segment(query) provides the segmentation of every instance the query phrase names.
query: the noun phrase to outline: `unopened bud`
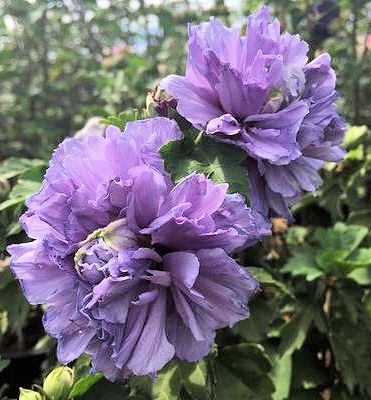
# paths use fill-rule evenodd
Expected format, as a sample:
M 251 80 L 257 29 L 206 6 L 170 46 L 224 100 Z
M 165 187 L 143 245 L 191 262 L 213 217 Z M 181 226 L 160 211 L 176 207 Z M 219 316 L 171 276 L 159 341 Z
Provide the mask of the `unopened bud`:
M 73 384 L 74 376 L 72 368 L 61 366 L 56 368 L 45 378 L 43 388 L 45 392 L 51 400 L 66 400 L 71 389 Z
M 41 394 L 37 392 L 27 389 L 20 388 L 20 393 L 19 400 L 44 400 L 44 396 Z

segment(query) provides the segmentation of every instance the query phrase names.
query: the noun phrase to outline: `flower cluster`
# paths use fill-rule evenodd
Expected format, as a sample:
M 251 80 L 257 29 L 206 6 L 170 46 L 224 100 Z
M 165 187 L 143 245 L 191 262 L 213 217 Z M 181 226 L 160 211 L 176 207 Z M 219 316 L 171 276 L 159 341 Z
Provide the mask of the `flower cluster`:
M 291 218 L 289 207 L 298 201 L 305 191 L 313 191 L 320 185 L 321 181 L 318 171 L 325 161 L 339 161 L 345 152 L 339 147 L 344 135 L 345 124 L 336 111 L 335 73 L 331 67 L 329 54 L 324 53 L 308 64 L 308 44 L 297 35 L 281 34 L 278 19 L 269 24 L 269 11 L 266 6 L 247 19 L 247 34 L 241 37 L 239 30 L 224 27 L 215 18 L 204 24 L 189 27 L 188 58 L 185 76 L 170 75 L 160 83 L 178 102 L 177 111 L 196 127 L 203 130 L 217 140 L 241 147 L 247 154 L 246 166 L 250 183 L 250 196 L 253 207 L 266 215 L 276 215 Z
M 161 85 L 176 99 L 178 112 L 195 126 L 220 141 L 237 145 L 245 150 L 252 208 L 247 207 L 241 194 L 227 194 L 228 183 L 216 184 L 201 174 L 193 173 L 174 184 L 157 150 L 170 141 L 181 139 L 182 134 L 175 121 L 162 117 L 127 123 L 124 133 L 114 126 L 107 127 L 104 136 L 88 135 L 82 142 L 75 138 L 64 140 L 54 153 L 40 190 L 26 202 L 27 210 L 20 220 L 31 242 L 9 246 L 12 270 L 19 280 L 29 303 L 47 306 L 43 321 L 46 331 L 58 341 L 57 355 L 61 363 L 69 363 L 85 351 L 91 356 L 93 370 L 102 372 L 111 381 L 125 380 L 130 375 L 153 375 L 174 357 L 194 362 L 209 353 L 217 329 L 230 326 L 249 316 L 248 301 L 259 285 L 254 278 L 231 258 L 231 254 L 253 244 L 271 233 L 267 217 L 274 214 L 290 218 L 289 206 L 298 200 L 304 191 L 313 191 L 320 183 L 318 171 L 325 160 L 335 161 L 342 157 L 344 151 L 339 147 L 344 131 L 344 123 L 336 112 L 335 76 L 326 53 L 307 63 L 308 45 L 297 35 L 281 34 L 278 20 L 270 24 L 268 9 L 264 7 L 247 19 L 247 35 L 241 37 L 238 30 L 224 27 L 216 20 L 189 28 L 189 54 L 185 77 L 171 75 Z M 162 103 L 158 98 L 157 109 L 164 113 L 171 102 Z
M 157 149 L 169 140 L 179 139 L 181 134 L 175 122 L 164 117 L 128 123 L 124 135 L 115 127 L 106 128 L 106 137 L 91 136 L 83 143 L 75 139 L 66 139 L 55 152 L 40 191 L 27 201 L 28 210 L 21 218 L 22 226 L 34 241 L 8 247 L 12 260 L 12 269 L 20 281 L 27 299 L 34 304 L 47 304 L 44 323 L 47 332 L 58 340 L 58 359 L 66 364 L 85 352 L 91 355 L 93 368 L 112 380 L 122 380 L 131 374 L 141 375 L 153 374 L 174 356 L 184 360 L 195 361 L 210 351 L 216 329 L 232 325 L 248 316 L 247 300 L 257 290 L 257 282 L 228 255 L 270 234 L 270 226 L 258 213 L 246 207 L 243 198 L 237 194 L 227 194 L 227 184 L 216 185 L 200 174 L 191 174 L 175 186 L 164 171 Z

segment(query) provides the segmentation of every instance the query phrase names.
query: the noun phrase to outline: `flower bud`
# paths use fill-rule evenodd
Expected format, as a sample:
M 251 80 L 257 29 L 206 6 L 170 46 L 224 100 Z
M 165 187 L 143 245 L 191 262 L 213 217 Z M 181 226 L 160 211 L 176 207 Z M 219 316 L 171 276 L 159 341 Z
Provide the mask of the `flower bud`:
M 51 400 L 66 400 L 68 396 L 69 392 L 72 387 L 74 378 L 74 374 L 72 369 L 64 366 L 60 366 L 51 371 L 49 375 L 45 378 L 43 388 L 45 392 Z
M 39 393 L 28 389 L 20 388 L 20 393 L 19 400 L 44 400 L 44 396 Z

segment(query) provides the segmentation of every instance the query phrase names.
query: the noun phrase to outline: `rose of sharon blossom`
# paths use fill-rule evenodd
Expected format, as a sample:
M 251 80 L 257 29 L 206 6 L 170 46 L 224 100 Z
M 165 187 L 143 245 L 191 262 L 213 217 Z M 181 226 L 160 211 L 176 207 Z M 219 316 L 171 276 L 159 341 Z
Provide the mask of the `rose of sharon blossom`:
M 228 326 L 248 317 L 247 301 L 257 288 L 257 282 L 227 254 L 253 243 L 270 232 L 270 227 L 263 218 L 246 206 L 241 196 L 226 194 L 227 184 L 216 185 L 200 174 L 192 174 L 175 186 L 162 169 L 162 162 L 157 153 L 158 148 L 169 140 L 180 138 L 181 134 L 176 124 L 165 117 L 128 123 L 124 135 L 116 127 L 108 127 L 106 137 L 88 136 L 85 142 L 67 138 L 55 151 L 40 191 L 27 201 L 28 210 L 20 219 L 32 242 L 9 246 L 12 270 L 20 281 L 29 303 L 48 305 L 43 320 L 46 331 L 58 341 L 57 355 L 61 363 L 69 363 L 85 351 L 91 356 L 93 370 L 102 372 L 109 380 L 122 380 L 132 374 L 138 375 L 153 374 L 175 356 L 182 360 L 195 361 L 209 352 L 217 329 Z
M 239 146 L 247 153 L 246 165 L 250 182 L 250 195 L 253 207 L 266 215 L 279 215 L 290 218 L 289 206 L 297 202 L 304 192 L 313 191 L 320 185 L 321 181 L 318 171 L 325 161 L 339 161 L 344 153 L 340 146 L 346 125 L 336 112 L 335 74 L 330 65 L 330 56 L 325 53 L 308 63 L 308 44 L 297 35 L 281 34 L 278 19 L 269 24 L 269 11 L 267 6 L 247 18 L 247 33 L 241 37 L 238 29 L 230 29 L 222 25 L 215 18 L 204 24 L 189 27 L 188 56 L 185 76 L 169 75 L 160 85 L 178 100 L 177 111 L 196 127 L 217 140 Z

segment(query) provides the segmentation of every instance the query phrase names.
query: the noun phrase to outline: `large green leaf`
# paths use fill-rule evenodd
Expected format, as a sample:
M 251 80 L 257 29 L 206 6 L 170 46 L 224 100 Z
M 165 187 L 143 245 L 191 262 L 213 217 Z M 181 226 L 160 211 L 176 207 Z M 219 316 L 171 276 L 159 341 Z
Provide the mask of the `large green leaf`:
M 238 192 L 246 195 L 248 186 L 246 171 L 242 164 L 246 157 L 246 155 L 242 150 L 230 145 L 219 143 L 205 136 L 198 142 L 188 135 L 184 139 L 177 141 L 170 142 L 161 148 L 160 152 L 165 161 L 165 167 L 172 177 L 174 182 L 178 182 L 183 178 L 193 172 L 203 173 L 217 183 L 229 183 L 229 192 Z
M 338 222 L 330 229 L 318 228 L 315 233 L 314 239 L 326 253 L 333 252 L 334 256 L 333 259 L 342 260 L 346 259 L 361 243 L 369 231 L 366 227 L 353 225 L 348 225 Z
M 158 377 L 153 384 L 152 389 L 152 398 L 155 400 L 176 400 L 179 398 L 180 392 L 182 385 L 182 381 L 181 370 L 175 362 L 171 362 L 158 374 Z
M 288 273 L 293 276 L 303 276 L 306 280 L 311 281 L 323 275 L 323 271 L 320 270 L 317 265 L 315 259 L 315 253 L 313 249 L 309 246 L 304 246 L 297 249 L 292 257 L 288 261 L 281 270 L 284 273 Z
M 44 165 L 34 167 L 21 175 L 9 194 L 8 199 L 0 204 L 0 212 L 5 210 L 16 205 L 24 203 L 26 199 L 37 191 L 40 187 L 44 171 Z
M 10 179 L 22 174 L 33 168 L 38 167 L 45 167 L 45 161 L 36 159 L 29 159 L 21 158 L 11 157 L 3 161 L 0 165 L 0 179 Z
M 68 398 L 69 399 L 79 398 L 87 393 L 92 387 L 95 384 L 102 379 L 103 379 L 101 374 L 95 374 L 91 375 L 88 375 L 84 377 L 79 379 L 73 386 L 73 387 L 70 392 Z
M 271 369 L 271 363 L 262 346 L 253 344 L 244 343 L 238 345 L 228 346 L 221 350 L 215 362 L 216 378 L 216 387 L 217 399 L 223 400 L 233 398 L 264 400 L 269 398 L 275 389 L 272 381 L 268 374 Z
M 304 342 L 307 336 L 308 331 L 311 323 L 313 319 L 313 310 L 311 306 L 303 304 L 298 307 L 296 312 L 292 318 L 284 325 L 281 331 L 281 341 L 279 347 L 279 352 L 282 357 L 286 357 L 292 354 L 296 350 L 300 349 Z
M 257 296 L 249 303 L 250 314 L 250 318 L 241 321 L 232 328 L 233 333 L 240 335 L 248 341 L 253 342 L 261 342 L 266 338 L 269 324 L 273 318 L 275 314 L 277 306 L 274 299 L 270 301 L 261 297 L 262 296 Z
M 340 372 L 343 381 L 352 394 L 358 385 L 362 393 L 366 393 L 371 397 L 371 382 L 369 378 L 371 371 L 371 364 L 369 354 L 371 354 L 371 331 L 366 328 L 366 324 L 362 323 L 353 324 L 349 319 L 340 317 L 335 319 L 331 324 L 331 332 L 329 337 L 337 368 Z
M 130 385 L 134 390 L 135 395 L 141 395 L 154 400 L 176 400 L 182 397 L 181 393 L 186 393 L 188 397 L 193 400 L 206 400 L 210 398 L 207 362 L 201 359 L 198 363 L 192 363 L 182 362 L 178 360 L 173 360 L 164 367 L 157 375 L 156 379 L 152 381 L 146 377 L 135 377 L 130 380 Z
M 352 253 L 348 259 L 340 261 L 337 262 L 338 265 L 345 268 L 346 272 L 350 272 L 355 269 L 359 268 L 363 268 L 370 267 L 371 265 L 371 248 L 361 248 L 357 249 Z
M 288 398 L 290 391 L 291 384 L 292 366 L 292 359 L 291 355 L 286 356 L 281 358 L 278 354 L 272 354 L 271 359 L 273 364 L 273 368 L 270 375 L 275 387 L 275 391 L 272 395 L 272 400 L 284 400 Z
M 6 312 L 7 326 L 14 332 L 20 335 L 23 328 L 27 320 L 30 307 L 20 289 L 17 281 L 13 279 L 9 269 L 4 269 L 0 274 L 0 310 Z
M 128 398 L 128 389 L 125 385 L 118 383 L 115 384 L 108 381 L 99 375 L 92 375 L 81 379 L 75 384 L 70 393 L 68 398 L 72 400 L 90 400 L 94 399 L 105 400 L 124 400 Z

